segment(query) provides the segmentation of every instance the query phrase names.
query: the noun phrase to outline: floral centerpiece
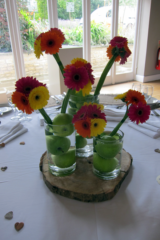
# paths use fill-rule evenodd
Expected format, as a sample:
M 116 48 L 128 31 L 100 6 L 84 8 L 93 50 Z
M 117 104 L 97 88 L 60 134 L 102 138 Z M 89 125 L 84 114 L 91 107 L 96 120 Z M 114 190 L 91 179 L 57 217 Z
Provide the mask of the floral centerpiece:
M 36 39 L 34 45 L 34 51 L 37 58 L 44 54 L 42 53 L 53 55 L 57 63 L 64 78 L 64 83 L 69 88 L 63 101 L 60 114 L 53 119 L 47 114 L 44 108 L 47 104 L 49 99 L 49 92 L 46 85 L 40 82 L 36 79 L 32 77 L 26 77 L 19 79 L 16 83 L 15 91 L 12 96 L 12 101 L 19 109 L 28 114 L 31 114 L 34 110 L 38 110 L 43 116 L 45 120 L 46 128 L 45 130 L 47 147 L 50 157 L 51 164 L 59 168 L 64 169 L 74 166 L 69 173 L 75 170 L 75 147 L 69 138 L 74 133 L 74 126 L 77 131 L 77 139 L 76 144 L 77 148 L 83 148 L 86 144 L 86 139 L 97 138 L 100 139 L 101 137 L 108 141 L 116 137 L 120 127 L 126 119 L 128 117 L 137 123 L 146 121 L 150 112 L 150 108 L 146 104 L 145 100 L 142 94 L 131 90 L 116 97 L 126 103 L 126 112 L 122 120 L 111 132 L 105 134 L 106 119 L 103 110 L 103 106 L 99 104 L 98 96 L 102 87 L 106 77 L 114 62 L 120 61 L 120 64 L 124 64 L 131 53 L 128 47 L 127 39 L 119 36 L 115 37 L 111 40 L 107 50 L 107 55 L 110 59 L 103 71 L 100 78 L 95 91 L 94 94 L 91 94 L 92 86 L 94 83 L 94 78 L 91 64 L 84 59 L 80 58 L 74 58 L 71 63 L 64 67 L 58 54 L 60 48 L 65 39 L 63 32 L 57 28 L 52 28 L 48 31 L 40 34 Z M 57 149 L 53 149 L 53 145 L 57 145 Z M 72 101 L 78 96 L 79 100 Z M 94 146 L 94 150 L 96 151 L 97 146 Z M 70 106 L 67 111 L 68 102 Z M 68 173 L 66 170 L 66 176 Z
M 131 121 L 136 122 L 136 124 L 143 123 L 149 119 L 150 113 L 150 106 L 146 103 L 144 95 L 137 91 L 133 90 L 130 90 L 122 94 L 117 95 L 114 99 L 121 99 L 125 103 L 126 107 L 126 112 L 121 120 L 115 128 L 105 129 L 106 123 L 106 117 L 102 110 L 103 106 L 96 104 L 87 104 L 86 102 L 74 116 L 72 121 L 78 134 L 84 138 L 89 137 L 94 137 L 93 142 L 93 150 L 94 148 L 93 157 L 93 171 L 95 175 L 105 180 L 114 179 L 119 175 L 121 167 L 121 154 L 123 143 L 123 137 L 124 135 L 120 128 L 127 118 L 129 117 Z

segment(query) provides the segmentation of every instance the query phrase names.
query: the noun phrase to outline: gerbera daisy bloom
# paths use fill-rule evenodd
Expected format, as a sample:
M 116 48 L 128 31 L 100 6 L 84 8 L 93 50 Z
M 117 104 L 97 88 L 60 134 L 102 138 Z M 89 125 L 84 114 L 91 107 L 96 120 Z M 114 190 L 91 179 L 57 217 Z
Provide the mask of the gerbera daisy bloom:
M 136 104 L 130 106 L 128 113 L 128 115 L 131 121 L 136 122 L 136 124 L 143 123 L 147 120 L 149 119 L 150 113 L 150 106 L 142 103 L 143 102 L 139 102 L 138 105 L 134 105 Z
M 91 135 L 92 137 L 95 136 L 99 135 L 103 132 L 106 125 L 106 123 L 104 119 L 100 119 L 96 118 L 98 119 L 91 119 Z
M 29 95 L 29 101 L 30 105 L 34 110 L 41 109 L 45 106 L 47 105 L 49 98 L 49 92 L 47 88 L 43 86 L 39 86 L 41 87 L 37 87 L 32 90 Z
M 54 54 L 58 53 L 60 48 L 62 47 L 63 39 L 62 40 L 56 32 L 48 31 L 50 32 L 46 32 L 42 35 L 41 40 L 41 49 L 43 52 L 44 50 L 46 54 Z
M 87 84 L 82 88 L 84 89 L 80 89 L 82 92 L 83 97 L 84 96 L 89 94 L 90 93 L 92 88 L 92 83 L 91 85 L 90 79 Z
M 61 43 L 63 43 L 65 41 L 65 37 L 63 33 L 60 29 L 56 28 L 51 28 L 50 31 L 56 33 L 59 37 L 61 39 Z
M 110 42 L 110 44 L 114 47 L 118 46 L 116 47 L 121 48 L 125 46 L 126 46 L 127 42 L 127 38 L 122 37 L 118 36 L 115 36 Z
M 30 114 L 34 111 L 30 106 L 28 98 L 22 93 L 18 92 L 13 92 L 12 97 L 12 103 L 15 104 L 18 109 L 24 111 L 22 112 L 27 112 L 25 113 Z
M 75 58 L 73 59 L 72 59 L 71 63 L 74 64 L 77 62 L 81 62 L 85 64 L 89 63 L 84 59 L 82 58 Z
M 37 87 L 42 86 L 46 86 L 45 84 L 41 83 L 35 78 L 27 76 L 28 77 L 23 77 L 17 81 L 15 85 L 17 93 L 18 92 L 20 92 L 26 95 L 27 97 L 30 94 L 31 90 Z
M 77 61 L 73 64 L 71 65 L 73 65 L 77 68 L 87 65 L 85 63 L 80 61 Z
M 83 104 L 89 106 L 90 104 L 95 105 L 96 105 L 98 109 L 103 110 L 104 108 L 105 107 L 101 104 L 93 103 L 89 102 L 91 103 L 84 102 L 86 103 Z
M 75 129 L 76 129 L 78 134 L 85 138 L 88 137 L 92 136 L 91 135 L 91 130 L 90 132 L 91 124 L 91 120 L 88 118 L 86 118 L 86 119 L 75 122 L 74 127 L 75 125 Z
M 34 43 L 34 52 L 37 58 L 39 59 L 42 54 L 43 56 L 43 54 L 41 50 L 41 39 L 36 39 Z
M 84 88 L 84 87 L 88 82 L 88 75 L 87 70 L 83 67 L 79 68 L 75 68 L 77 67 L 71 65 L 69 69 L 64 73 L 64 82 L 65 84 L 68 88 L 73 90 L 74 88 L 77 91 L 79 91 Z
M 83 106 L 79 109 L 81 110 L 78 110 L 76 114 L 73 116 L 72 123 L 74 123 L 80 120 L 84 120 L 87 116 L 87 111 L 88 107 L 87 106 Z
M 87 112 L 87 116 L 92 119 L 96 118 L 103 119 L 106 123 L 105 113 L 101 112 L 100 109 L 98 109 L 96 105 L 89 105 L 88 108 Z
M 110 60 L 114 54 L 116 50 L 116 48 L 110 45 L 109 45 L 106 52 L 107 52 L 107 56 Z M 115 58 L 115 62 L 119 62 L 121 58 L 120 57 L 117 53 L 117 57 Z
M 93 72 L 92 67 L 90 63 L 88 63 L 83 66 L 85 67 L 87 71 L 89 76 L 89 79 L 93 85 L 95 80 L 95 79 L 92 73 Z
M 127 105 L 131 104 L 135 104 L 136 105 L 140 102 L 144 103 L 142 104 L 146 104 L 146 103 L 144 95 L 141 95 L 143 94 L 135 90 L 131 90 L 131 88 L 127 93 L 125 100 L 127 103 Z
M 118 94 L 115 98 L 114 96 L 115 101 L 117 99 L 121 99 L 124 103 L 125 101 L 125 97 L 126 99 L 127 92 L 126 92 L 122 94 Z
M 71 64 L 67 64 L 64 68 L 64 72 L 68 71 L 72 65 Z

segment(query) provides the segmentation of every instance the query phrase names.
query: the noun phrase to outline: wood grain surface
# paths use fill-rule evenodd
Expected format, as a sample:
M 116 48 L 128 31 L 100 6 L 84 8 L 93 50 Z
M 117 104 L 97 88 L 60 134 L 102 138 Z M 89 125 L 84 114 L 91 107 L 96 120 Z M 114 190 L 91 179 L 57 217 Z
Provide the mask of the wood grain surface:
M 86 158 L 77 158 L 77 163 L 75 172 L 68 176 L 62 177 L 57 177 L 52 175 L 49 170 L 48 165 L 47 153 L 45 152 L 41 157 L 39 166 L 42 173 L 44 181 L 48 188 L 54 193 L 56 193 L 65 197 L 85 202 L 99 202 L 109 200 L 113 198 L 118 191 L 122 183 L 125 179 L 131 167 L 132 163 L 132 156 L 123 149 L 122 152 L 121 170 L 120 174 L 116 179 L 110 180 L 105 181 L 100 179 L 93 174 L 92 169 L 92 157 Z

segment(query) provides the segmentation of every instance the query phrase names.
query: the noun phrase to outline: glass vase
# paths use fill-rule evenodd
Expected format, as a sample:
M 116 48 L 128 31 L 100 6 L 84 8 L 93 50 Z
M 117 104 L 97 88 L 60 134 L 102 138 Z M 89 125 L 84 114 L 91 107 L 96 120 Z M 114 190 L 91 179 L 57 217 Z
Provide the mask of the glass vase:
M 47 124 L 45 121 L 45 134 L 46 140 L 47 154 L 49 169 L 51 173 L 55 176 L 64 176 L 69 175 L 74 172 L 76 168 L 75 139 L 75 133 L 74 126 L 72 123 L 63 125 L 57 125 Z
M 98 137 L 94 137 L 93 142 L 94 149 L 93 158 L 93 173 L 98 177 L 104 180 L 108 180 L 116 178 L 120 174 L 121 166 L 121 152 L 122 150 L 124 133 L 120 130 L 112 137 L 108 135 L 112 132 L 113 128 L 106 127 L 102 135 Z
M 97 94 L 97 96 L 91 95 L 82 96 L 81 92 L 76 94 L 70 95 L 70 97 L 68 107 L 67 109 L 68 113 L 74 116 L 78 110 L 82 107 L 84 103 L 99 103 L 99 99 Z M 76 134 L 76 156 L 81 157 L 89 157 L 93 155 L 93 138 L 84 138 L 77 133 Z

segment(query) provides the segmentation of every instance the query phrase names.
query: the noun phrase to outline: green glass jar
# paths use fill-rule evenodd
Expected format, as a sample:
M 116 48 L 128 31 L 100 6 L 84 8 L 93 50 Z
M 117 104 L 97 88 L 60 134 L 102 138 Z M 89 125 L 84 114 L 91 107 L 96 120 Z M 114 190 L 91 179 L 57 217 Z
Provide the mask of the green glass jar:
M 77 93 L 74 91 L 73 90 L 70 96 L 69 103 L 68 105 L 67 112 L 73 116 L 77 113 L 78 110 L 82 107 L 84 103 L 99 103 L 99 99 L 98 96 L 90 95 L 83 96 L 81 91 Z M 76 134 L 76 156 L 81 157 L 88 157 L 93 155 L 93 138 L 84 138 L 77 133 Z
M 112 132 L 113 128 L 110 128 L 108 126 L 100 137 L 94 137 L 93 142 L 94 149 L 93 156 L 93 173 L 98 177 L 104 180 L 108 180 L 116 178 L 120 174 L 121 164 L 121 153 L 123 145 L 123 141 L 124 133 L 120 130 L 112 137 L 108 135 Z
M 49 169 L 52 174 L 56 176 L 64 176 L 69 175 L 76 170 L 76 159 L 75 138 L 75 131 L 74 126 L 72 123 L 60 124 L 47 124 L 45 121 L 45 136 L 46 140 L 47 154 Z

